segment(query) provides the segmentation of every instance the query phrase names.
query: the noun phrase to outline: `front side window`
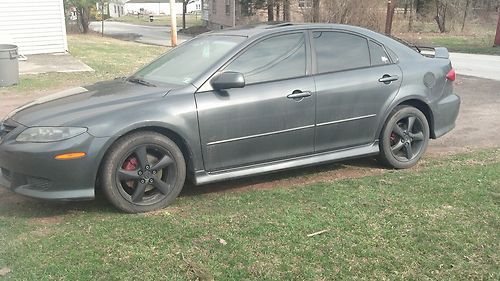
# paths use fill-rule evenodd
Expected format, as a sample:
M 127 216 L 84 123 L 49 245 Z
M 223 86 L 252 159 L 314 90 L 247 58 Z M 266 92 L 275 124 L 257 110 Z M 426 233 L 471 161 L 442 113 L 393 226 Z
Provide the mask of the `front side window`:
M 306 73 L 306 51 L 304 33 L 295 33 L 293 34 L 281 35 L 266 39 L 252 46 L 230 64 L 224 71 L 233 71 L 243 73 L 247 84 L 280 80 L 304 76 Z
M 168 52 L 136 73 L 132 77 L 144 80 L 153 84 L 168 84 L 185 85 L 189 84 L 204 73 L 231 50 L 246 39 L 246 37 L 236 36 L 219 36 L 204 36 L 193 39 Z
M 369 49 L 368 48 L 368 42 L 365 38 L 352 34 L 340 32 L 321 32 L 313 32 L 314 43 L 317 60 L 318 73 L 324 73 L 347 70 L 364 67 L 368 67 L 371 65 Z

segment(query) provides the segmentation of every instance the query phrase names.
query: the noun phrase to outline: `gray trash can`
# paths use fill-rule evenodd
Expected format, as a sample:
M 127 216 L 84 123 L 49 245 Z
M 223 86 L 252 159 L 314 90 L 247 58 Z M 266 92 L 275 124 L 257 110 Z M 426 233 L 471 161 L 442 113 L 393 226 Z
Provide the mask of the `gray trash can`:
M 19 73 L 18 52 L 18 48 L 16 45 L 6 44 L 0 44 L 0 87 L 4 87 L 13 85 L 18 84 L 19 80 Z

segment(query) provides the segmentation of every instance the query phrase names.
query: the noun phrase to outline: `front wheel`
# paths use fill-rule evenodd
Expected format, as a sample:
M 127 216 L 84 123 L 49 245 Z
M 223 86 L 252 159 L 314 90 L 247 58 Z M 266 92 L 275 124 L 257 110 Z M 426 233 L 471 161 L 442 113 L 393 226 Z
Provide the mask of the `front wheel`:
M 158 133 L 146 131 L 141 131 L 122 137 L 113 145 L 108 153 L 101 170 L 101 178 L 104 193 L 110 202 L 118 208 L 126 212 L 132 213 L 147 212 L 162 208 L 170 204 L 179 194 L 184 184 L 186 173 L 186 167 L 183 155 L 179 148 L 173 141 Z
M 380 159 L 387 165 L 393 168 L 400 169 L 410 168 L 418 162 L 425 152 L 427 148 L 429 140 L 429 125 L 425 116 L 421 111 L 414 107 L 408 106 L 398 106 L 393 111 L 387 120 L 381 133 L 379 146 L 380 148 Z

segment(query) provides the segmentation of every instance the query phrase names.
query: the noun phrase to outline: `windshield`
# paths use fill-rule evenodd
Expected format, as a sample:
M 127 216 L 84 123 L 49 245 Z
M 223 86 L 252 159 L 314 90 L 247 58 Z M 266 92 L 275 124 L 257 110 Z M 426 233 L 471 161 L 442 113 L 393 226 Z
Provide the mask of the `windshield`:
M 202 36 L 189 41 L 170 51 L 140 70 L 128 79 L 132 82 L 138 81 L 142 84 L 148 84 L 153 85 L 166 83 L 165 84 L 187 85 L 204 73 L 205 71 L 246 38 L 241 36 Z

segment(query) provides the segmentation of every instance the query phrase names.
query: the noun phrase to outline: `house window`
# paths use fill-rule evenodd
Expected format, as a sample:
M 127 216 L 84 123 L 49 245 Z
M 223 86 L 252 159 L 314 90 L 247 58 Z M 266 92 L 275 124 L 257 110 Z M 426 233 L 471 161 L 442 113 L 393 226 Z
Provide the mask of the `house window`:
M 228 17 L 231 13 L 231 7 L 230 0 L 225 0 L 225 13 Z
M 114 12 L 116 15 L 117 11 L 117 6 L 116 5 L 112 5 L 114 6 Z
M 253 14 L 252 5 L 249 1 L 243 1 L 240 6 L 241 8 L 241 15 L 244 16 L 251 16 Z
M 312 6 L 312 0 L 299 0 L 299 7 L 302 8 L 311 8 Z
M 212 14 L 215 15 L 217 14 L 217 9 L 216 4 L 217 6 L 216 0 L 212 0 Z

